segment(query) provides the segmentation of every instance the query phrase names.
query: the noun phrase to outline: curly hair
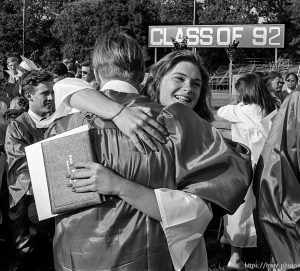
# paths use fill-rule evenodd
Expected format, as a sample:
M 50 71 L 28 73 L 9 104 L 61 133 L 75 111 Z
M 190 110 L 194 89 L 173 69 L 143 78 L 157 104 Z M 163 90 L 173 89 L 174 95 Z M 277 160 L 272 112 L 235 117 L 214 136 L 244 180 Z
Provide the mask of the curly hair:
M 202 83 L 200 95 L 199 99 L 196 105 L 193 109 L 199 116 L 206 120 L 210 122 L 214 120 L 213 115 L 208 104 L 210 99 L 211 95 L 209 87 L 209 76 L 207 71 L 203 64 L 202 58 L 197 54 L 189 50 L 179 50 L 170 53 L 161 59 L 155 64 L 151 67 L 149 73 L 147 82 L 143 91 L 143 94 L 147 96 L 154 102 L 160 103 L 159 96 L 160 98 L 160 91 L 164 91 L 160 89 L 161 83 L 165 75 L 176 65 L 181 62 L 190 62 L 198 67 L 202 78 Z
M 27 71 L 21 78 L 22 86 L 22 94 L 26 93 L 26 92 L 30 93 L 34 93 L 35 92 L 35 88 L 38 84 L 42 82 L 53 81 L 53 77 L 51 73 L 47 71 L 42 70 L 38 71 L 37 70 L 33 70 L 31 71 Z

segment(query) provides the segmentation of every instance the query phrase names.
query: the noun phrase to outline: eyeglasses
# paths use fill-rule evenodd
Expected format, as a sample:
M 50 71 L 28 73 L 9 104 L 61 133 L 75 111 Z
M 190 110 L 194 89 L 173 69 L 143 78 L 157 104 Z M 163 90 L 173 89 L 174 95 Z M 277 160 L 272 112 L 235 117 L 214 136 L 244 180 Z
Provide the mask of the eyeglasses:
M 88 72 L 84 71 L 80 72 L 83 74 L 88 74 Z
M 295 80 L 293 79 L 287 79 L 286 82 L 295 82 Z

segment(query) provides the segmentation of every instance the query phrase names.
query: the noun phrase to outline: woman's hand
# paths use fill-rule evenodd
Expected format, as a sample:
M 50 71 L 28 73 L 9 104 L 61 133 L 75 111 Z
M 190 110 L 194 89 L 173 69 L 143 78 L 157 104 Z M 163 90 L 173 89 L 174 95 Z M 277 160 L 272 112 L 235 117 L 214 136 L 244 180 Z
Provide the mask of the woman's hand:
M 73 192 L 96 192 L 105 195 L 118 195 L 120 186 L 123 178 L 112 171 L 111 169 L 107 168 L 100 164 L 93 162 L 80 162 L 74 165 L 74 170 L 71 174 L 71 179 L 73 184 L 72 189 Z
M 107 120 L 112 120 L 116 125 L 125 135 L 129 137 L 140 152 L 145 153 L 142 142 L 148 145 L 152 150 L 156 151 L 158 150 L 156 140 L 163 144 L 166 142 L 166 138 L 168 134 L 165 128 L 155 120 L 150 108 L 141 106 L 135 106 L 125 107 L 110 99 L 102 93 L 93 89 L 83 89 L 70 95 L 70 100 L 69 102 L 71 107 L 76 108 L 82 111 L 87 111 Z
M 126 179 L 113 172 L 111 169 L 107 168 L 100 164 L 92 162 L 81 162 L 74 165 L 75 170 L 72 171 L 71 178 L 73 183 L 72 188 L 72 192 L 96 192 L 105 195 L 113 195 L 119 197 L 133 207 L 141 211 L 147 215 L 161 222 L 162 221 L 157 202 L 154 190 L 146 187 Z
M 129 137 L 140 152 L 145 153 L 142 143 L 143 142 L 149 146 L 153 151 L 158 151 L 158 147 L 154 140 L 156 140 L 163 144 L 167 143 L 167 138 L 168 134 L 166 129 L 159 123 L 154 119 L 150 107 L 137 106 L 135 107 L 127 107 L 123 109 L 121 113 L 114 117 L 112 120 L 115 124 L 123 133 Z

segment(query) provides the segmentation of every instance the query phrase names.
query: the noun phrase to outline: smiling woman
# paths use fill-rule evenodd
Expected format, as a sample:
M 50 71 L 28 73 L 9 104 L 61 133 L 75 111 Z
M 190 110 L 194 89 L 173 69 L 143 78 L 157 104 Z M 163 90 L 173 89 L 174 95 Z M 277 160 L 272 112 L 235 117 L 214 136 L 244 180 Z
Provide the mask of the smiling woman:
M 161 87 L 163 90 L 160 94 L 160 103 L 166 106 L 175 102 L 179 102 L 184 104 L 193 109 L 196 104 L 200 95 L 202 83 L 202 78 L 199 70 L 197 66 L 192 63 L 188 62 L 180 62 L 173 67 L 173 69 L 168 72 L 162 80 Z
M 165 106 L 178 102 L 186 105 L 193 109 L 200 117 L 210 122 L 213 120 L 213 115 L 209 107 L 208 102 L 210 98 L 209 81 L 209 77 L 205 67 L 204 67 L 202 59 L 198 54 L 188 50 L 179 50 L 168 54 L 151 67 L 146 85 L 143 93 L 148 96 L 149 96 L 152 101 L 160 103 Z

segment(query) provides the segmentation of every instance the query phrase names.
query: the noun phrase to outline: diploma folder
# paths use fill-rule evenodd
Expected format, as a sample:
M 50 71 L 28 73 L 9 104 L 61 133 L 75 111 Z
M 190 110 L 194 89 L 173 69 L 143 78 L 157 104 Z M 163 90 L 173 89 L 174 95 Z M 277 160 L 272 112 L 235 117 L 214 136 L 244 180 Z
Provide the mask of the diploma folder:
M 39 220 L 46 219 L 59 214 L 98 204 L 102 202 L 101 197 L 98 193 L 94 192 L 77 193 L 72 191 L 69 185 L 71 179 L 66 177 L 67 173 L 73 170 L 72 164 L 81 161 L 95 161 L 93 151 L 91 144 L 90 135 L 91 131 L 87 125 L 71 130 L 31 145 L 25 148 L 28 164 Z

